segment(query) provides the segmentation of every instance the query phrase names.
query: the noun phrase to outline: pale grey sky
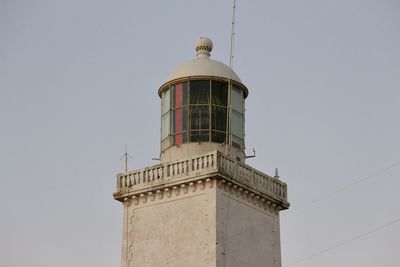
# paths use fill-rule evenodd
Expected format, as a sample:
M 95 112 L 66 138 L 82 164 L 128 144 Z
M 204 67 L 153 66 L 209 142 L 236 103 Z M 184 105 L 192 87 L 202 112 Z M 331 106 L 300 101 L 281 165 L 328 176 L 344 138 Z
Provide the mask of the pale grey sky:
M 119 265 L 122 227 L 122 206 L 111 198 L 115 188 L 115 175 L 124 168 L 120 159 L 126 143 L 133 158 L 130 168 L 140 168 L 156 163 L 150 159 L 159 155 L 160 108 L 157 90 L 172 69 L 187 60 L 194 58 L 194 40 L 200 36 L 208 36 L 215 42 L 212 58 L 229 63 L 231 1 L 181 1 L 29 0 L 0 0 L 0 249 L 0 266 L 58 267 L 106 267 Z M 290 264 L 400 218 L 400 165 L 393 167 L 332 196 L 298 209 L 302 205 L 400 162 L 400 2 L 396 0 L 363 0 L 245 1 L 237 0 L 237 18 L 234 68 L 251 93 L 246 102 L 246 142 L 249 154 L 255 147 L 258 156 L 247 163 L 270 174 L 279 166 L 281 178 L 288 183 L 291 210 L 282 213 L 281 227 L 283 264 L 291 266 L 308 267 L 332 266 L 373 267 L 379 266 L 395 267 L 399 266 L 400 222 L 294 265 Z

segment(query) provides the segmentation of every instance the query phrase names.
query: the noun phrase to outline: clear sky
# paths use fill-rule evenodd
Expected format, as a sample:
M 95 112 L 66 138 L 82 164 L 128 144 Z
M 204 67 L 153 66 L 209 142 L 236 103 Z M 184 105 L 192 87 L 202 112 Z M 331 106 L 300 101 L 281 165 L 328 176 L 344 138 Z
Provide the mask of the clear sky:
M 150 159 L 159 155 L 160 121 L 160 102 L 156 91 L 174 67 L 195 57 L 194 42 L 198 36 L 208 36 L 215 42 L 212 58 L 229 64 L 231 1 L 181 1 L 29 0 L 0 0 L 0 266 L 15 267 L 106 267 L 119 266 L 122 228 L 122 205 L 113 200 L 112 194 L 115 190 L 115 174 L 123 170 L 122 154 L 126 143 L 133 158 L 130 169 L 156 164 Z M 278 166 L 281 177 L 288 185 L 292 209 L 281 214 L 282 255 L 284 266 L 315 267 L 347 266 L 358 267 L 399 267 L 400 221 L 383 228 L 379 228 L 400 219 L 400 165 L 400 139 L 400 2 L 396 0 L 273 0 L 238 1 L 234 69 L 251 92 L 246 101 L 246 141 L 248 154 L 256 148 L 257 158 L 248 160 L 248 164 L 269 174 Z M 308 257 L 375 229 L 380 229 L 370 234 L 313 257 Z M 306 204 L 358 181 L 355 185 L 311 204 Z

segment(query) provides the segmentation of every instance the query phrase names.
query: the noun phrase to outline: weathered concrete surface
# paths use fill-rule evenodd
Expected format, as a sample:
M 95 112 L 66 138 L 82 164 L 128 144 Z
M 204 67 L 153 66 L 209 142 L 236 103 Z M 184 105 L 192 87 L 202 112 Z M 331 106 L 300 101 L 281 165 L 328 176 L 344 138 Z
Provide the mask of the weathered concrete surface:
M 215 266 L 216 258 L 216 218 L 215 214 L 216 206 L 215 181 L 209 181 L 204 187 L 196 184 L 185 188 L 180 187 L 166 192 L 161 192 L 153 196 L 142 197 L 138 200 L 126 200 L 131 203 L 125 205 L 124 214 L 125 225 L 123 234 L 122 267 L 130 267 L 139 266 L 143 267 L 160 266 Z
M 279 220 L 278 213 L 272 210 L 261 207 L 257 201 L 249 200 L 245 193 L 241 194 L 231 193 L 228 187 L 227 191 L 220 189 L 217 190 L 217 238 L 218 245 L 217 252 L 217 266 L 244 267 L 261 267 L 259 266 L 274 267 L 281 266 L 280 243 Z
M 203 178 L 193 182 L 159 190 L 154 193 L 141 194 L 124 200 L 124 222 L 121 267 L 187 266 L 212 267 L 226 266 L 235 267 L 243 266 L 250 267 L 255 266 L 277 267 L 281 266 L 278 210 L 272 203 L 266 204 L 266 200 L 247 190 L 218 176 Z

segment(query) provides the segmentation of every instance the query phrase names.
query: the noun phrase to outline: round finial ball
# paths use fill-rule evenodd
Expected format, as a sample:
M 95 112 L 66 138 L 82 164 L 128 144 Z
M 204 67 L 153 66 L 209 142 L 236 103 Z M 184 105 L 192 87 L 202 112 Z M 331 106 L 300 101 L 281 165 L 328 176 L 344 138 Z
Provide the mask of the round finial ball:
M 212 51 L 213 45 L 212 41 L 207 37 L 201 37 L 196 40 L 196 45 L 195 49 L 198 54 L 202 54 L 203 53 L 208 54 Z

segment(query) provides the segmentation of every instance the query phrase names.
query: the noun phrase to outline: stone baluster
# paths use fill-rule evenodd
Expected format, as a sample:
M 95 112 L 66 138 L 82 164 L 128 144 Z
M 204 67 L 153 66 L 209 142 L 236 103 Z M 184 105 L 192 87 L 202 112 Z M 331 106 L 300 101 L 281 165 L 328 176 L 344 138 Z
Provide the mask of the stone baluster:
M 153 181 L 153 169 L 149 169 L 148 171 L 147 169 L 148 178 L 148 182 L 149 182 Z
M 254 171 L 253 176 L 251 180 L 252 185 L 259 185 L 260 181 L 259 182 L 260 177 L 259 177 L 258 173 L 255 173 Z
M 131 175 L 130 174 L 126 174 L 125 176 L 127 181 L 127 187 L 131 187 L 133 185 L 131 181 Z
M 129 183 L 128 175 L 124 174 L 125 182 L 125 186 L 128 187 L 130 186 Z
M 160 177 L 159 172 L 159 167 L 156 167 L 154 170 L 154 180 L 159 180 Z
M 157 167 L 153 169 L 153 181 L 159 180 L 158 179 L 159 175 L 158 174 L 158 167 Z
M 161 166 L 161 179 L 163 179 L 164 181 L 165 177 L 165 166 Z
M 124 179 L 123 175 L 120 175 L 119 178 L 119 182 L 120 180 L 119 184 L 120 188 L 124 188 L 125 187 L 124 183 Z
M 179 163 L 179 174 L 184 174 L 184 162 L 182 161 L 180 162 Z
M 264 187 L 265 192 L 268 192 L 269 188 L 269 185 L 270 181 L 269 183 L 270 178 L 267 176 L 265 177 L 263 183 L 264 181 L 263 189 Z
M 274 180 L 273 179 L 269 179 L 269 193 L 274 194 Z
M 166 166 L 166 173 L 167 177 L 170 177 L 171 175 L 171 165 L 169 164 L 167 165 Z
M 276 195 L 277 193 L 277 185 L 275 181 L 273 183 L 273 194 Z
M 157 169 L 157 180 L 162 179 L 162 166 L 159 166 Z
M 183 162 L 182 161 L 177 163 L 178 167 L 178 174 L 181 175 L 183 174 Z
M 181 164 L 181 174 L 186 174 L 186 160 L 184 161 L 182 161 Z
M 277 194 L 280 198 L 281 196 L 281 184 L 277 184 Z
M 184 165 L 185 169 L 185 172 L 188 173 L 190 172 L 189 165 L 189 160 L 186 160 Z
M 120 174 L 117 178 L 117 189 L 119 190 L 125 188 L 133 187 L 137 185 L 159 180 L 163 180 L 173 176 L 187 175 L 194 171 L 199 172 L 207 171 L 213 169 L 217 169 L 229 175 L 235 180 L 255 186 L 261 191 L 267 194 L 270 194 L 285 201 L 287 197 L 287 188 L 284 183 L 252 168 L 245 164 L 230 158 L 219 152 L 215 151 L 215 152 L 188 159 L 174 163 L 161 165 L 157 165 L 153 167 L 140 170 L 124 174 Z
M 141 182 L 141 184 L 143 184 L 147 182 L 147 177 L 144 175 L 146 174 L 145 170 L 144 170 L 140 172 Z
M 124 188 L 125 187 L 124 176 L 122 175 L 118 178 L 120 178 L 120 188 Z

